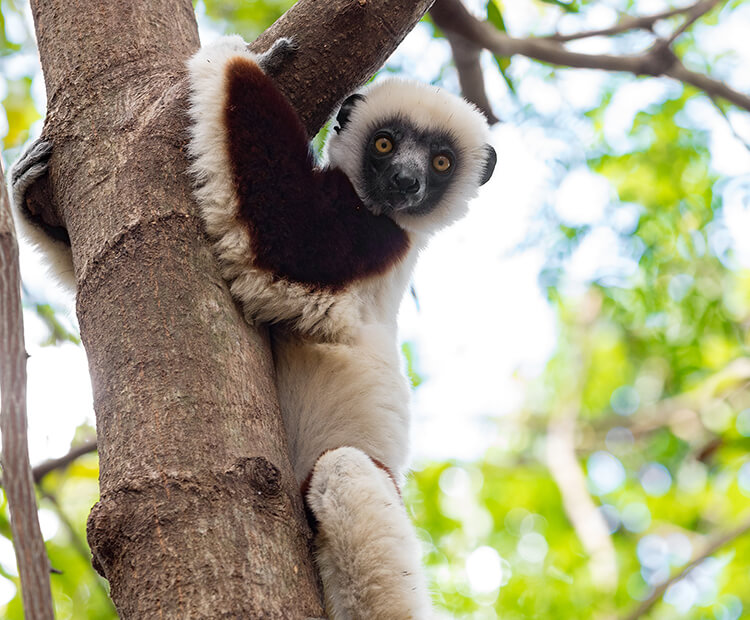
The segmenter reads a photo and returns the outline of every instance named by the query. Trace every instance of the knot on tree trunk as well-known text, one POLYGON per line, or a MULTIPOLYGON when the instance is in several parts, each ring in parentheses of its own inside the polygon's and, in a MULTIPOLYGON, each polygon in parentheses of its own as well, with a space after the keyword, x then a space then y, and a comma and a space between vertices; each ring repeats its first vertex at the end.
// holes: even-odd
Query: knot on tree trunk
POLYGON ((110 568, 120 566, 128 559, 124 557, 140 547, 152 549, 159 548, 162 555, 169 556, 173 547, 171 541, 188 531, 199 536, 214 527, 214 520, 229 511, 239 510, 238 518, 251 522, 258 513, 266 513, 283 520, 291 518, 292 510, 290 499, 284 491, 280 469, 264 457, 246 457, 238 460, 222 472, 210 472, 195 474, 160 472, 146 478, 126 480, 119 487, 104 494, 92 509, 87 522, 87 537, 92 551, 94 568, 111 582, 110 568))
POLYGON ((279 496, 283 491, 281 473, 278 467, 263 457, 246 457, 236 461, 226 473, 230 478, 236 476, 250 484, 254 491, 265 498, 270 499, 279 496))

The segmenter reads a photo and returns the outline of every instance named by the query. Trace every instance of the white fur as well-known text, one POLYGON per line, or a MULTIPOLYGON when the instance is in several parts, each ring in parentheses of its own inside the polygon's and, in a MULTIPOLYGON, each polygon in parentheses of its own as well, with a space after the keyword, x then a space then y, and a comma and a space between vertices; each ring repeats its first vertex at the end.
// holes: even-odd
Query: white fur
POLYGON ((74 295, 76 291, 76 278, 73 266, 72 252, 70 246, 63 242, 50 237, 43 230, 27 219, 19 208, 15 207, 13 211, 14 223, 19 236, 27 241, 44 256, 47 270, 51 277, 56 282, 66 291, 74 295))
POLYGON ((431 605, 420 567, 420 547, 392 480, 361 451, 350 447, 343 447, 324 454, 317 462, 311 481, 308 502, 319 523, 317 562, 325 588, 327 611, 331 620, 422 620, 431 616, 431 605))
POLYGON ((410 392, 408 382, 400 371, 401 357, 392 330, 385 325, 372 324, 363 326, 355 333, 352 343, 314 343, 289 334, 274 333, 274 353, 280 406, 287 431, 290 452, 297 479, 301 483, 310 472, 319 456, 325 451, 344 445, 353 446, 384 463, 401 482, 408 461, 410 423, 409 416, 410 392))
POLYGON ((364 146, 378 121, 398 114, 419 128, 448 129, 458 147, 456 171, 442 201, 426 216, 392 216, 410 237, 410 249, 406 257, 385 274, 362 279, 333 294, 275 277, 255 267, 249 232, 237 223, 238 199, 234 192, 224 116, 226 85, 225 67, 229 60, 238 56, 258 62, 239 37, 228 37, 198 52, 189 64, 191 83, 191 171, 197 183, 195 194, 232 294, 242 303, 247 320, 284 324, 272 334, 279 397, 296 478, 301 484, 313 470, 308 501, 320 524, 316 555, 331 616, 335 620, 366 618, 391 620, 427 618, 431 615, 429 597, 418 563, 419 545, 392 480, 370 460, 379 459, 401 484, 408 459, 410 425, 408 384, 402 372, 396 332, 396 315, 418 253, 431 233, 463 215, 481 180, 486 155, 487 125, 480 112, 463 100, 437 88, 410 82, 390 80, 367 88, 364 102, 357 104, 343 132, 330 136, 326 151, 330 165, 342 168, 357 189, 363 186, 360 170, 364 146))

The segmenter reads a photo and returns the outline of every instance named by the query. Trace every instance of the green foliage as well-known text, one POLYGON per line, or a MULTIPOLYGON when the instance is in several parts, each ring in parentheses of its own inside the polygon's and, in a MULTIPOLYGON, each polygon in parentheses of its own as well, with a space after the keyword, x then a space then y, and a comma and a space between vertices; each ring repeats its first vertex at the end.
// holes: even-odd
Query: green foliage
POLYGON ((418 364, 416 359, 417 355, 414 344, 410 342, 402 342, 402 351, 406 364, 406 372, 411 384, 412 388, 416 388, 423 382, 423 378, 417 371, 418 364))
POLYGON ((562 0, 540 0, 540 1, 561 8, 564 12, 571 13, 576 13, 580 11, 580 4, 574 0, 570 2, 565 2, 562 0))
MULTIPOLYGON (((487 17, 488 21, 501 32, 507 32, 505 24, 499 4, 496 0, 489 0, 486 5, 487 17)), ((507 71, 510 65, 510 58, 493 54, 493 57, 501 75, 511 91, 515 93, 515 87, 509 76, 507 71)))
POLYGON ((3 140, 3 147, 7 149, 20 146, 28 137, 28 129, 32 123, 41 118, 33 103, 30 93, 31 78, 23 78, 19 80, 7 80, 8 93, 2 101, 2 105, 8 121, 9 129, 3 140))
POLYGON ((275 21, 294 4, 293 0, 267 0, 260 2, 246 2, 238 0, 225 1, 209 0, 203 0, 207 17, 220 23, 231 24, 231 30, 244 36, 248 41, 255 38, 275 21))
POLYGON ((3 12, 0 10, 0 57, 8 55, 16 51, 21 47, 17 44, 12 43, 7 39, 6 30, 6 21, 3 12))
POLYGON ((36 303, 35 308, 37 314, 49 329, 49 338, 41 344, 45 346, 50 345, 60 344, 67 341, 76 344, 81 344, 80 337, 68 330, 60 321, 54 308, 49 304, 36 303))
MULTIPOLYGON (((91 454, 80 458, 65 470, 52 472, 43 481, 39 488, 38 503, 44 514, 42 521, 46 535, 46 544, 51 566, 56 572, 50 576, 55 606, 55 616, 59 619, 106 620, 118 617, 109 597, 107 583, 92 570, 90 552, 87 545, 85 526, 88 513, 98 498, 98 467, 96 454, 91 454)), ((0 616, 8 620, 23 620, 24 616, 22 609, 18 577, 8 564, 8 558, 4 555, 0 561, 0 582, 4 589, 10 581, 17 589, 17 594, 4 609, 0 605, 0 616)), ((3 494, 0 506, 0 536, 10 540, 10 527, 6 500, 3 494)))

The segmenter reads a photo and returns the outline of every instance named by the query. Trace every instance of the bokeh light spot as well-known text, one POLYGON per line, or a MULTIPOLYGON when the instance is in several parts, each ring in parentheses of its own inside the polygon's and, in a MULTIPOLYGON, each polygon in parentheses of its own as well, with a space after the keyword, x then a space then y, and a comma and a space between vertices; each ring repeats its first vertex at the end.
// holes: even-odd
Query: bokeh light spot
POLYGON ((672 478, 667 468, 659 463, 650 463, 641 470, 640 475, 640 481, 646 493, 651 496, 659 497, 664 495, 669 491, 672 482, 672 478))
POLYGON ((471 589, 478 593, 488 593, 507 584, 511 576, 510 564, 500 556, 494 548, 487 546, 481 546, 472 552, 466 559, 465 568, 471 589))
POLYGON ((548 544, 544 536, 538 533, 533 532, 523 535, 517 546, 517 552, 522 559, 533 564, 538 564, 544 561, 548 551, 548 544))
POLYGON ((621 520, 626 529, 632 532, 637 533, 645 531, 651 523, 651 515, 647 506, 641 502, 633 502, 626 505, 621 512, 621 520))
POLYGON ((608 452, 602 451, 597 451, 590 456, 587 462, 588 479, 590 487, 593 493, 597 495, 603 495, 615 491, 624 483, 626 475, 625 470, 621 462, 614 456, 608 452))
POLYGON ((738 414, 736 420, 736 426, 737 430, 742 436, 746 437, 750 437, 750 408, 745 409, 738 414))
POLYGON ((640 402, 640 397, 637 391, 631 386, 621 386, 614 390, 609 401, 614 412, 625 417, 631 415, 638 409, 640 402))
POLYGON ((738 474, 738 485, 741 491, 745 495, 750 496, 750 461, 746 461, 740 468, 738 474))

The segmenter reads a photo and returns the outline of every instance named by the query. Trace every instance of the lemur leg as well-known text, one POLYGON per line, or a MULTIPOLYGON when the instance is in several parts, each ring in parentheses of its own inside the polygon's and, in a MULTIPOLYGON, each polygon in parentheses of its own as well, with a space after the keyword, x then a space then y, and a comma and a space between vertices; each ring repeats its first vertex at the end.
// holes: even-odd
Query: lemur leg
POLYGON ((28 190, 35 181, 47 173, 49 165, 49 161, 52 151, 52 143, 38 138, 27 147, 12 167, 9 174, 12 192, 12 200, 17 209, 25 211, 25 197, 28 190))
POLYGON ((307 496, 308 504, 318 522, 316 559, 323 583, 328 611, 332 620, 424 620, 431 616, 430 597, 422 575, 420 545, 393 481, 386 472, 376 466, 368 456, 356 448, 344 447, 326 453, 316 462, 307 496))

